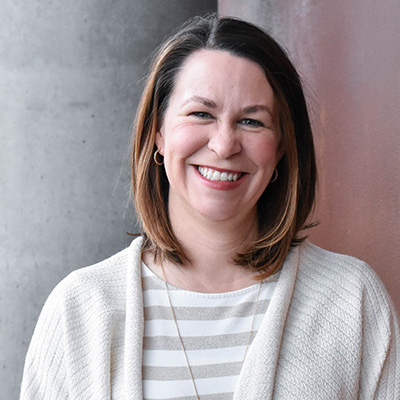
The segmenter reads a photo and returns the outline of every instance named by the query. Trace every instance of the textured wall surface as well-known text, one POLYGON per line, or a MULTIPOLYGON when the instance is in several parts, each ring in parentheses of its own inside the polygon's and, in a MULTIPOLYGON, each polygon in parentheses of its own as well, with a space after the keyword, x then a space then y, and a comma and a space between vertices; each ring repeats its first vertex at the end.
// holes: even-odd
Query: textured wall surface
POLYGON ((385 0, 378 2, 370 0, 331 0, 286 2, 275 0, 260 0, 245 4, 239 0, 219 0, 219 14, 241 17, 268 29, 290 53, 306 84, 314 128, 320 173, 320 184, 316 217, 321 224, 311 232, 312 241, 328 249, 353 255, 367 261, 382 278, 400 312, 400 275, 398 265, 400 257, 400 158, 400 47, 400 3, 396 0, 385 0))
POLYGON ((216 1, 157 1, 153 0, 129 1, 93 0, 64 2, 60 0, 19 2, 6 0, 1 6, 0 19, 0 298, 0 399, 17 399, 24 358, 41 307, 53 287, 72 270, 101 260, 124 248, 131 240, 125 232, 135 230, 133 209, 129 202, 129 157, 130 129, 149 55, 165 35, 193 14, 206 10, 216 10, 216 1))

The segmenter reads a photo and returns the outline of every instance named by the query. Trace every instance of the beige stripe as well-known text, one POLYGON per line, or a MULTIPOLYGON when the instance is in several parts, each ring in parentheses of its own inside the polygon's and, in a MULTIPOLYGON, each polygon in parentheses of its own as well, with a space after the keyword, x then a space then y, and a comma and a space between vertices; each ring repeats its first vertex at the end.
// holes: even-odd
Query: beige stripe
POLYGON ((163 281, 159 278, 156 278, 151 276, 149 277, 142 277, 142 287, 144 291, 147 290, 165 290, 165 285, 163 281))
MULTIPOLYGON (((194 321, 207 321, 222 320, 232 318, 245 317, 252 316, 254 311, 255 303, 251 302, 246 302, 235 306, 221 307, 174 307, 174 309, 177 320, 194 321)), ((173 319, 170 307, 156 306, 152 306, 144 308, 144 317, 146 321, 153 320, 169 320, 173 319)), ((270 300, 261 300, 259 303, 257 314, 264 314, 268 307, 270 300)))
MULTIPOLYGON (((231 363, 215 364, 199 366, 191 366, 192 371, 196 379, 235 376, 239 375, 241 370, 242 362, 231 363)), ((166 381, 191 379, 186 366, 184 367, 143 367, 143 376, 145 380, 166 381)))
MULTIPOLYGON (((218 393, 216 394, 212 394, 206 395, 202 394, 201 396, 201 400, 232 400, 233 396, 233 393, 218 393)), ((196 396, 184 396, 180 397, 171 397, 165 398, 162 400, 196 400, 196 396)), ((154 399, 148 398, 145 400, 160 400, 158 399, 154 399)))
MULTIPOLYGON (((184 344, 187 351, 194 350, 218 349, 241 346, 246 346, 249 335, 248 331, 243 333, 231 334, 212 336, 196 336, 183 338, 184 344)), ((177 337, 158 336, 156 337, 145 337, 143 346, 144 350, 181 350, 181 345, 177 337)), ((256 332, 252 331, 252 338, 254 338, 256 332)))

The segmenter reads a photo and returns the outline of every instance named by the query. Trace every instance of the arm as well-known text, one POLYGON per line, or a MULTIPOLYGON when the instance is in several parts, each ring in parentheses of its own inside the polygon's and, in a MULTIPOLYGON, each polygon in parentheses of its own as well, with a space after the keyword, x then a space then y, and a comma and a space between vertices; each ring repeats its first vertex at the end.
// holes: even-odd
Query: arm
POLYGON ((57 294, 57 287, 49 297, 41 313, 30 344, 25 363, 20 400, 28 400, 39 399, 48 400, 53 399, 60 400, 69 398, 66 380, 66 364, 63 334, 63 329, 62 316, 60 312, 60 299, 57 294))
POLYGON ((365 399, 400 400, 400 341, 399 324, 395 309, 381 281, 372 273, 367 282, 363 300, 363 346, 361 366, 360 398, 365 399))

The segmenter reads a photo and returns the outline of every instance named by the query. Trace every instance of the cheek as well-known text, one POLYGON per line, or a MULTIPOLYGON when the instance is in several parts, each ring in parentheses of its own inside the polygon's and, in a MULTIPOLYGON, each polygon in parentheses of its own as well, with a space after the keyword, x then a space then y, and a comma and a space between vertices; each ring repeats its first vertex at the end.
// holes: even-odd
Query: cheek
POLYGON ((183 125, 170 132, 165 141, 166 151, 170 156, 175 157, 180 157, 184 158, 189 156, 200 149, 204 146, 207 140, 207 135, 204 129, 187 125, 183 125))
POLYGON ((275 138, 271 136, 265 136, 248 141, 248 146, 247 150, 249 155, 253 158, 254 162, 261 166, 270 166, 272 163, 274 168, 279 158, 279 141, 275 138))

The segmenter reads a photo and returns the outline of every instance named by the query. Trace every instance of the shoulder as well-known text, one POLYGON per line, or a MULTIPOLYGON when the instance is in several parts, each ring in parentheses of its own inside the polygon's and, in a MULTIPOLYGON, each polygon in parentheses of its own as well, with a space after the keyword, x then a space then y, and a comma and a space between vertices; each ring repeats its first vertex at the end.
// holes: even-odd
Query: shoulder
POLYGON ((374 290, 385 290, 382 283, 374 270, 366 263, 354 257, 325 250, 309 242, 305 242, 300 247, 299 252, 300 256, 299 271, 299 279, 305 279, 314 280, 319 283, 325 282, 331 286, 337 287, 341 286, 346 287, 351 287, 353 292, 376 289, 374 290))
POLYGON ((102 262, 77 270, 69 275, 58 284, 48 298, 39 317, 26 358, 21 398, 47 398, 44 394, 53 393, 54 387, 60 392, 70 393, 74 399, 80 397, 71 393, 84 393, 89 379, 94 390, 104 387, 103 377, 107 377, 110 370, 110 353, 113 343, 122 344, 123 340, 127 293, 140 290, 140 253, 141 241, 137 239, 127 248, 102 262))
POLYGON ((139 238, 134 240, 130 246, 105 260, 95 264, 74 271, 61 281, 54 289, 46 302, 45 308, 49 308, 49 304, 54 306, 59 309, 69 310, 73 309, 73 305, 78 306, 79 304, 88 306, 92 303, 96 305, 96 308, 124 307, 124 301, 127 285, 127 276, 131 271, 136 270, 140 271, 139 264, 141 239, 139 238))
MULTIPOLYGON (((375 398, 380 382, 384 392, 387 388, 398 393, 398 385, 400 358, 400 344, 399 327, 396 312, 383 284, 374 271, 364 262, 352 257, 327 251, 305 241, 292 251, 290 266, 292 270, 297 261, 298 266, 285 327, 285 339, 282 346, 281 361, 289 361, 293 367, 292 375, 301 374, 304 381, 315 375, 316 371, 323 377, 337 376, 335 384, 346 390, 353 388, 347 397, 351 397, 358 390, 362 398, 375 398), (359 375, 352 381, 357 370, 359 375)), ((290 369, 287 364, 282 364, 285 369, 290 369)))
MULTIPOLYGON (((45 341, 47 347, 58 348, 62 337, 67 337, 66 342, 70 344, 76 340, 87 341, 89 336, 92 340, 99 335, 104 338, 108 336, 107 328, 116 321, 123 320, 126 312, 126 302, 127 293, 136 290, 140 285, 140 240, 137 239, 127 248, 107 259, 91 266, 76 270, 70 274, 57 285, 50 294, 43 307, 38 320, 33 337, 30 351, 39 351, 45 341), (129 276, 135 276, 135 281, 131 280, 129 276)), ((73 352, 73 346, 67 352, 73 352)))
POLYGON ((328 251, 310 243, 306 242, 299 246, 299 267, 294 296, 300 303, 305 301, 309 305, 316 308, 320 313, 332 313, 348 320, 350 324, 358 321, 361 325, 367 316, 372 319, 380 320, 381 328, 388 329, 392 319, 396 318, 394 308, 383 284, 374 270, 366 263, 354 257, 328 251))

